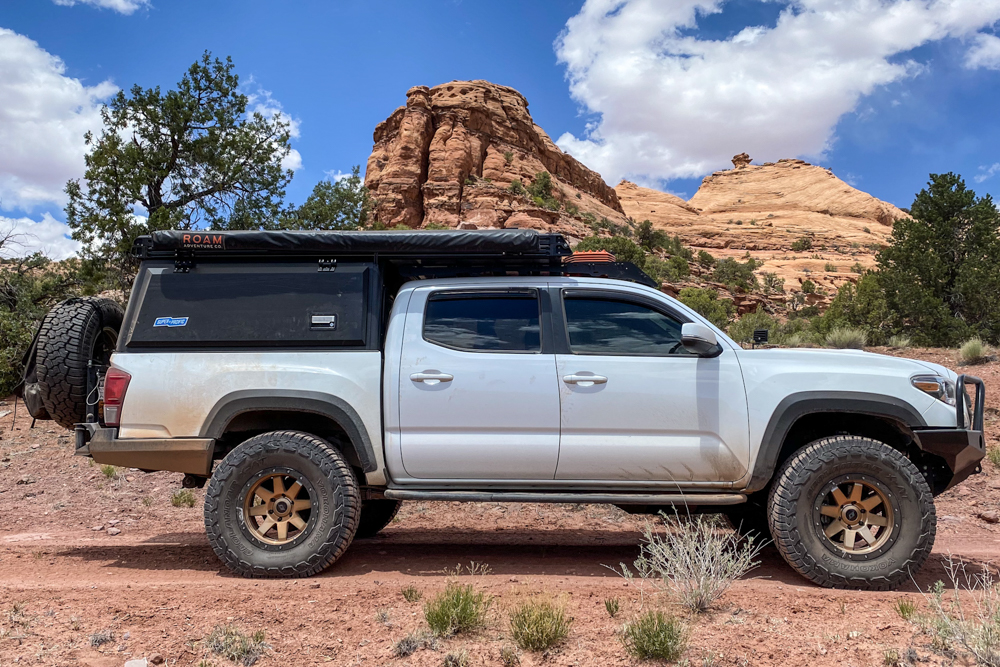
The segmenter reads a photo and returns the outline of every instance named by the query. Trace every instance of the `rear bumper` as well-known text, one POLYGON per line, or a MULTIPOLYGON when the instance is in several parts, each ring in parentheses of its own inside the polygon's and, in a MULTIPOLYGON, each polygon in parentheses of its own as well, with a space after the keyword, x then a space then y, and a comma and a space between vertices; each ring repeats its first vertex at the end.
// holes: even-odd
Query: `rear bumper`
POLYGON ((104 428, 92 423, 81 423, 76 425, 76 455, 91 456, 97 463, 154 471, 172 471, 207 477, 211 471, 215 440, 200 438, 135 439, 119 439, 115 428, 104 428))
POLYGON ((985 388, 982 380, 974 376, 962 375, 958 377, 957 390, 956 421, 958 428, 945 428, 913 429, 914 437, 919 447, 924 451, 941 457, 946 463, 953 473, 949 488, 959 483, 975 472, 981 472, 981 461, 986 453, 983 429, 985 394, 985 388), (976 386, 976 392, 970 407, 965 387, 970 384, 976 386), (971 417, 971 422, 966 429, 966 420, 971 417))

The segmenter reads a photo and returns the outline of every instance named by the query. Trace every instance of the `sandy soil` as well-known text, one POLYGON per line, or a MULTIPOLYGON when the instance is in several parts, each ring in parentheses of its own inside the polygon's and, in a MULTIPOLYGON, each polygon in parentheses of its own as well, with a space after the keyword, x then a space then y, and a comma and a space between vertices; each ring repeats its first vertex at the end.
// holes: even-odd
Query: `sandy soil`
MULTIPOLYGON (((120 667, 126 660, 161 655, 168 665, 233 664, 208 652, 202 641, 217 623, 236 623, 248 631, 263 630, 271 647, 258 665, 441 665, 449 652, 468 651, 471 665, 501 665, 500 648, 511 644, 505 610, 525 596, 544 595, 563 600, 574 620, 568 639, 550 653, 521 653, 522 665, 632 665, 615 633, 639 607, 639 591, 605 568, 636 558, 643 520, 606 506, 410 503, 378 538, 355 542, 342 560, 322 575, 308 580, 246 580, 232 576, 218 563, 203 534, 200 490, 193 508, 171 506, 170 497, 180 486, 180 474, 127 472, 112 480, 87 459, 73 457, 69 434, 46 421, 31 425, 21 405, 15 424, 8 413, 0 422, 0 665, 74 665, 120 667), (489 565, 489 575, 456 577, 476 584, 497 597, 490 626, 479 634, 455 636, 405 658, 393 658, 392 645, 410 632, 426 628, 420 602, 406 603, 400 589, 412 585, 427 598, 444 588, 452 570, 474 562, 489 565), (91 634, 109 629, 116 639, 95 649, 90 643, 91 634), (620 597, 623 609, 614 620, 605 612, 604 599, 620 597)), ((988 463, 984 472, 938 498, 939 531, 934 553, 912 584, 895 593, 834 592, 811 585, 789 569, 772 549, 763 553, 761 566, 732 587, 714 609, 691 620, 691 639, 686 658, 693 665, 883 665, 885 650, 914 648, 926 664, 953 663, 929 650, 929 639, 892 610, 901 596, 925 605, 919 593, 944 575, 943 560, 949 553, 977 563, 1000 558, 1000 527, 978 517, 981 513, 1000 512, 1000 472, 988 463)), ((994 389, 987 402, 989 443, 1000 437, 1000 396, 994 389)), ((1000 362, 974 368, 990 388, 1000 386, 1000 362)), ((950 351, 910 350, 905 354, 953 365, 950 351)), ((13 409, 9 398, 0 413, 13 409)))

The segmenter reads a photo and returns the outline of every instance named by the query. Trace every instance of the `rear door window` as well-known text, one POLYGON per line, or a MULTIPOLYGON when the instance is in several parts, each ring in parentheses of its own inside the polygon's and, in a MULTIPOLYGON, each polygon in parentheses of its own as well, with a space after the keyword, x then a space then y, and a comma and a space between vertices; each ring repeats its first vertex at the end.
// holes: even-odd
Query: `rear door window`
POLYGON ((430 295, 425 312, 423 336, 426 341, 448 348, 473 352, 495 352, 536 353, 541 351, 539 303, 537 289, 496 292, 437 292, 430 295))

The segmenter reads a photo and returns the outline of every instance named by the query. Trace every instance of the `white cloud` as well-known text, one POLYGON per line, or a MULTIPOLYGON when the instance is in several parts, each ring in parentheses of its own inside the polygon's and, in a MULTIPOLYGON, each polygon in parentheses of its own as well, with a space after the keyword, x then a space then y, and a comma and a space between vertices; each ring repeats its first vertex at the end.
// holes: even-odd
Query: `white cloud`
POLYGON ((1000 70, 1000 37, 991 34, 982 33, 975 35, 974 44, 968 51, 965 64, 969 69, 984 68, 1000 70))
POLYGON ((42 220, 33 220, 26 217, 18 218, 0 217, 0 239, 10 236, 0 249, 0 257, 13 257, 29 255, 35 252, 40 252, 53 259, 65 259, 77 253, 82 244, 68 237, 71 231, 66 224, 58 221, 47 212, 42 215, 42 220))
POLYGON ((981 183, 991 178, 1000 171, 1000 162, 987 166, 982 166, 979 168, 980 172, 973 178, 977 183, 981 183))
POLYGON ((730 156, 746 150, 757 161, 786 157, 822 155, 832 144, 834 128, 841 117, 855 109, 859 100, 880 86, 919 74, 923 66, 897 57, 918 46, 941 39, 975 37, 978 47, 985 43, 978 31, 1000 20, 1000 0, 776 0, 785 5, 774 27, 751 26, 724 40, 699 39, 683 29, 696 29, 698 16, 725 11, 724 0, 588 0, 578 14, 570 19, 555 46, 560 63, 565 63, 572 97, 600 117, 581 137, 566 133, 556 143, 613 182, 624 176, 663 179, 698 176, 729 165, 730 156))
POLYGON ((0 27, 0 208, 29 210, 40 204, 61 204, 66 200, 63 191, 67 179, 81 176, 84 170, 84 133, 101 128, 99 111, 102 101, 118 90, 110 81, 87 87, 80 80, 65 76, 65 65, 60 59, 48 53, 33 40, 0 27))
POLYGON ((55 4, 70 7, 79 4, 89 5, 104 9, 111 9, 126 15, 130 15, 139 9, 151 6, 150 0, 54 0, 55 4))
MULTIPOLYGON (((300 129, 301 121, 284 112, 281 104, 273 98, 271 92, 258 87, 255 91, 247 93, 249 109, 251 113, 259 113, 264 117, 270 119, 278 117, 289 126, 290 137, 294 139, 300 137, 300 129)), ((301 155, 294 147, 282 161, 282 169, 297 171, 302 168, 302 160, 301 155)), ((256 84, 251 76, 249 83, 251 86, 256 84)))
POLYGON ((352 172, 344 172, 340 170, 329 170, 324 172, 325 176, 332 182, 338 182, 353 175, 352 172))

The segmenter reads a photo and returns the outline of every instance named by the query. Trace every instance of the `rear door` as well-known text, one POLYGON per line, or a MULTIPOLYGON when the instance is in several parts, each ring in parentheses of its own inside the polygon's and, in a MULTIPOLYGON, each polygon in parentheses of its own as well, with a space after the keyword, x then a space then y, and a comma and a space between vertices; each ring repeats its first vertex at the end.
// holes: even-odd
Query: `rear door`
POLYGON ((399 410, 400 450, 404 471, 411 477, 423 479, 553 479, 558 458, 560 415, 554 353, 543 348, 541 289, 533 288, 444 289, 427 287, 415 290, 410 300, 403 337, 399 379, 399 410))
POLYGON ((749 453, 747 408, 742 376, 735 352, 725 345, 722 354, 714 358, 700 358, 687 352, 681 345, 681 325, 690 319, 681 312, 648 296, 611 290, 575 288, 561 290, 562 307, 553 309, 563 318, 563 330, 557 364, 561 396, 561 446, 556 478, 568 480, 722 482, 738 480, 747 470, 749 453))

